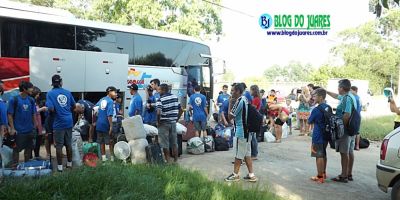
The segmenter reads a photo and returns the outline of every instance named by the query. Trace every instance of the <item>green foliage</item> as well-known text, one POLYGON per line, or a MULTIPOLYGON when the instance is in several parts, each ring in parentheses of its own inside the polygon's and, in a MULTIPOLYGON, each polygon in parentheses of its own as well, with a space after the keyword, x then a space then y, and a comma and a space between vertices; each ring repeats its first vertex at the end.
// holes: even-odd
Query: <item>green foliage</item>
POLYGON ((390 86, 390 82, 392 77, 394 87, 398 87, 400 60, 399 31, 400 33, 400 10, 390 10, 388 15, 375 21, 369 22, 358 27, 345 30, 339 34, 343 42, 332 49, 334 55, 342 58, 345 65, 338 67, 333 67, 328 65, 320 68, 311 75, 311 81, 324 84, 330 78, 343 78, 364 79, 370 81, 370 88, 376 93, 380 93, 384 87, 390 86))
POLYGON ((394 122, 393 123, 394 116, 391 115, 389 116, 376 117, 372 118, 362 119, 360 131, 361 137, 367 138, 371 140, 383 140, 384 137, 393 130, 394 122))
POLYGON ((299 62, 291 61, 290 63, 285 66, 274 65, 268 68, 264 71, 264 76, 267 80, 268 81, 289 81, 293 82, 300 81, 307 81, 311 80, 311 76, 310 75, 316 70, 309 64, 303 65, 299 62))
MULTIPOLYGON (((220 35, 222 32, 222 22, 219 16, 220 8, 204 1, 194 0, 91 0, 87 1, 83 0, 76 0, 72 1, 64 0, 17 0, 19 1, 43 6, 59 8, 68 10, 78 17, 86 19, 95 20, 126 25, 138 25, 144 28, 160 30, 179 33, 196 37, 203 39, 208 39, 213 35, 220 35)), ((219 4, 221 0, 210 0, 211 2, 219 4)))
POLYGON ((266 191, 258 191, 258 186, 251 187, 252 189, 243 190, 240 184, 235 184, 231 186, 220 182, 214 182, 210 181, 200 173, 188 171, 175 166, 124 165, 116 163, 108 163, 95 168, 82 167, 78 169, 47 177, 43 177, 38 179, 24 178, 8 178, 0 187, 0 199, 107 199, 135 199, 148 200, 152 199, 156 200, 163 199, 202 199, 206 200, 213 199, 278 199, 276 196, 266 191))

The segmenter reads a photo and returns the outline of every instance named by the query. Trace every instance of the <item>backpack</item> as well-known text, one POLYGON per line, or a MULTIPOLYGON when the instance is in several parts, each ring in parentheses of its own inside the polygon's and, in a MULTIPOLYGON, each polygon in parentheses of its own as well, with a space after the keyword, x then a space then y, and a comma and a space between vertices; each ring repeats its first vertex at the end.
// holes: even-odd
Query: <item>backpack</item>
POLYGON ((328 111, 324 109, 323 109, 319 106, 315 107, 323 113, 324 118, 323 123, 324 123, 324 127, 322 127, 324 140, 333 142, 343 137, 344 133, 344 123, 342 119, 333 114, 332 109, 329 105, 328 107, 328 111))
MULTIPOLYGON (((359 134, 360 125, 361 121, 361 118, 360 113, 358 113, 354 106, 354 103, 352 98, 350 97, 352 104, 352 110, 349 121, 347 126, 345 126, 346 129, 349 136, 353 136, 359 134)), ((348 96, 347 94, 346 99, 347 101, 348 96)))
POLYGON ((247 128, 248 132, 252 132, 257 133, 260 131, 262 123, 263 117, 257 109, 253 106, 249 104, 248 107, 247 120, 247 128))
POLYGON ((218 151, 228 151, 229 149, 229 145, 226 140, 222 137, 216 137, 214 141, 215 143, 215 150, 218 151))

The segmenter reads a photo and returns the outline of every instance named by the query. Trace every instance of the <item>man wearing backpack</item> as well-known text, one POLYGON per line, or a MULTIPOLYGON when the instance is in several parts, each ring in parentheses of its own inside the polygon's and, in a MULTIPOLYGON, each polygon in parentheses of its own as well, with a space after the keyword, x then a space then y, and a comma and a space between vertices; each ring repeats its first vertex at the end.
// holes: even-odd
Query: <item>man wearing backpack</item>
POLYGON ((311 156, 316 158, 317 176, 311 177, 311 180, 320 183, 324 183, 326 178, 326 173, 327 157, 326 150, 328 142, 324 137, 325 127, 326 121, 324 116, 325 112, 332 112, 332 108, 324 102, 327 94, 326 90, 319 88, 314 91, 312 95, 315 102, 318 106, 314 109, 312 111, 308 121, 309 124, 314 124, 313 134, 312 137, 311 156))
POLYGON ((336 140, 335 147, 336 145, 336 151, 340 152, 341 158, 342 171, 341 174, 331 180, 338 182, 346 183, 353 180, 352 174, 352 170, 354 161, 355 134, 349 131, 350 122, 350 118, 353 112, 357 112, 357 104, 356 100, 354 96, 350 91, 351 86, 351 82, 347 79, 343 79, 339 81, 338 90, 339 94, 331 92, 327 92, 330 96, 336 99, 341 100, 336 110, 336 116, 343 119, 344 127, 344 135, 340 139, 336 140))
POLYGON ((52 83, 53 89, 48 92, 46 98, 46 107, 48 107, 49 112, 54 115, 53 130, 54 139, 56 144, 57 170, 57 171, 62 172, 63 170, 63 166, 62 162, 63 156, 62 149, 64 145, 66 147, 67 159, 67 168, 72 168, 72 136, 73 118, 72 113, 76 103, 70 91, 62 88, 62 78, 57 74, 52 76, 52 83))
POLYGON ((225 178, 225 181, 230 182, 236 182, 240 180, 239 173, 240 167, 243 159, 244 159, 249 172, 249 173, 244 179, 250 182, 256 182, 258 178, 254 175, 251 156, 251 140, 255 133, 249 133, 247 120, 249 107, 248 102, 245 96, 243 96, 244 90, 245 90, 243 84, 240 83, 233 85, 233 91, 232 98, 237 98, 235 103, 230 112, 229 117, 234 119, 235 139, 233 142, 234 146, 235 155, 234 170, 232 174, 225 178))
POLYGON ((15 166, 19 160, 19 152, 24 150, 24 158, 26 162, 31 158, 32 154, 34 133, 33 132, 35 127, 37 127, 36 114, 36 110, 35 101, 30 97, 32 93, 33 89, 33 84, 25 81, 20 81, 19 88, 20 94, 10 99, 8 107, 8 119, 10 127, 10 135, 16 134, 16 148, 13 149, 13 162, 15 166))

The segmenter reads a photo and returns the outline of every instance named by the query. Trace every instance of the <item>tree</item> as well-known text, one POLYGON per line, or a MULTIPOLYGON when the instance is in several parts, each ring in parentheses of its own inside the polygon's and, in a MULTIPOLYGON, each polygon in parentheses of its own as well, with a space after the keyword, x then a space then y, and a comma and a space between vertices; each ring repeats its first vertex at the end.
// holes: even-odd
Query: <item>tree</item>
POLYGON ((310 80, 310 75, 314 70, 314 68, 309 64, 303 65, 299 62, 293 61, 290 62, 285 66, 274 65, 268 68, 264 71, 264 77, 269 81, 289 81, 293 82, 300 81, 306 81, 310 80))
POLYGON ((381 16, 383 11, 385 11, 384 8, 387 9, 392 8, 390 7, 394 7, 397 5, 395 4, 400 5, 399 0, 371 0, 369 1, 370 11, 374 12, 378 18, 381 16))
MULTIPOLYGON (((332 49, 334 55, 342 58, 344 62, 343 66, 334 67, 327 65, 320 68, 312 74, 312 81, 324 85, 329 78, 349 78, 369 80, 371 89, 376 93, 380 93, 384 87, 390 86, 392 78, 393 80, 399 80, 400 57, 400 42, 399 38, 400 28, 400 10, 390 10, 386 16, 359 26, 355 28, 348 29, 338 34, 342 40, 342 43, 332 49)), ((393 81, 393 85, 397 88, 397 82, 393 81)))
POLYGON ((127 25, 137 25, 144 28, 175 32, 204 39, 209 39, 214 35, 220 35, 222 32, 222 22, 219 16, 220 9, 209 2, 219 4, 221 0, 199 1, 201 0, 91 0, 87 1, 83 0, 76 0, 72 1, 66 0, 19 0, 17 1, 43 6, 59 8, 68 10, 80 18, 127 25))

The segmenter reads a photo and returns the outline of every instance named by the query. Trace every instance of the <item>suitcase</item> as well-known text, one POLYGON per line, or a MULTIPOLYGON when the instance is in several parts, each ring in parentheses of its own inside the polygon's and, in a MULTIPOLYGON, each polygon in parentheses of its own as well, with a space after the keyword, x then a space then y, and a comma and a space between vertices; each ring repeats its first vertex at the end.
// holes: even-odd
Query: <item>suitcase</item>
MULTIPOLYGON (((179 158, 182 154, 182 150, 183 152, 182 147, 182 135, 180 134, 177 135, 177 139, 178 147, 177 145, 178 152, 178 156, 179 158)), ((168 149, 170 150, 170 156, 173 157, 172 152, 172 148, 168 149)))
POLYGON ((18 164, 17 169, 18 170, 27 170, 25 169, 33 170, 50 169, 51 169, 51 162, 48 160, 34 160, 30 161, 18 164))
POLYGON ((187 131, 186 134, 182 136, 182 140, 184 141, 188 141, 192 138, 195 137, 195 131, 194 124, 192 123, 187 123, 187 124, 183 122, 182 124, 185 125, 186 129, 187 127, 187 131))
POLYGON ((160 144, 150 144, 145 148, 146 152, 146 157, 147 161, 151 164, 164 164, 164 161, 160 146, 158 145, 160 144))

